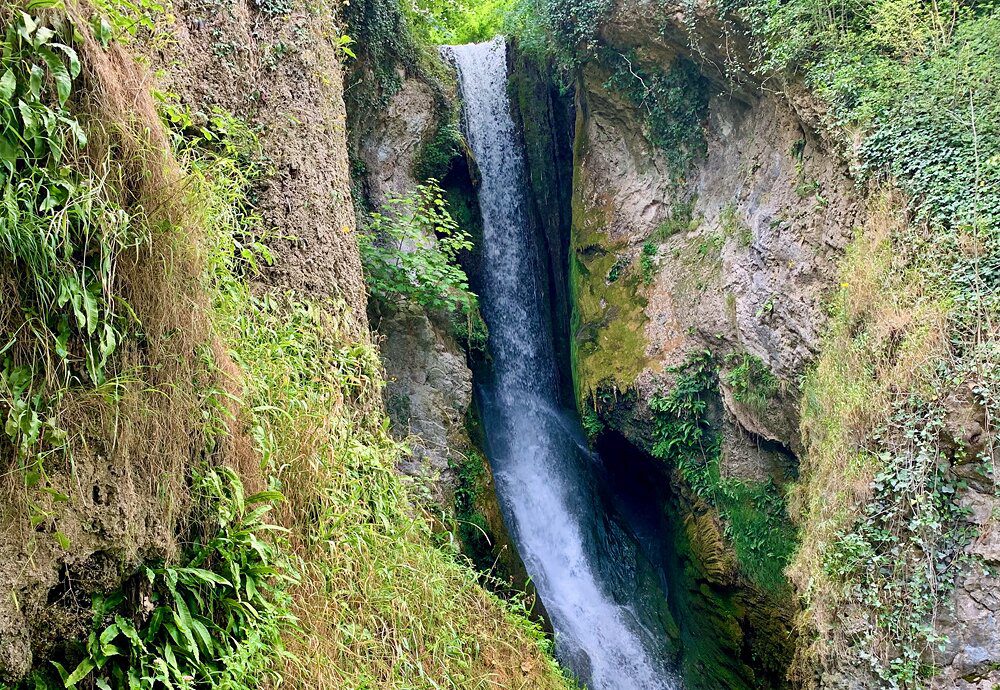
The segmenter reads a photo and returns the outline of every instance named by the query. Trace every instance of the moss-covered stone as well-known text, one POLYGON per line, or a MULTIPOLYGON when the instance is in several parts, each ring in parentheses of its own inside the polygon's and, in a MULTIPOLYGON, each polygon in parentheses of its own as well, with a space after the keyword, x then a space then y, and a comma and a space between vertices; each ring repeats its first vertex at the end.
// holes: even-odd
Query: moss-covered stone
POLYGON ((584 107, 578 112, 575 144, 570 267, 570 281, 572 308, 571 323, 571 358, 577 399, 580 403, 593 396, 601 385, 610 385, 619 390, 630 388, 648 363, 644 330, 647 319, 645 312, 646 300, 640 285, 642 278, 640 271, 628 270, 623 272, 613 281, 607 279, 625 245, 612 241, 605 232, 613 213, 613 204, 608 198, 584 198, 584 190, 588 188, 585 171, 580 164, 587 143, 584 107))

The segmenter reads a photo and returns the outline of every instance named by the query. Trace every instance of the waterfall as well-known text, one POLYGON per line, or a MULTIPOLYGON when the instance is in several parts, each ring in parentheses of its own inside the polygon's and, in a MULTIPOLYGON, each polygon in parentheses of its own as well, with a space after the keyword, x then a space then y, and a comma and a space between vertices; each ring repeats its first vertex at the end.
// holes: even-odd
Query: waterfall
POLYGON ((662 630, 651 629, 623 581, 628 581, 629 554, 636 548, 609 513, 595 480, 600 460, 589 453, 574 414, 559 407, 552 330, 546 316, 543 271, 529 220, 525 162, 519 146, 508 95, 505 41, 501 37, 487 43, 444 48, 458 68, 465 133, 480 170, 479 202, 483 224, 482 309, 489 329, 493 369, 492 381, 480 389, 487 449, 505 522, 550 617, 555 633, 558 658, 594 690, 674 690, 680 686, 666 668, 662 630))

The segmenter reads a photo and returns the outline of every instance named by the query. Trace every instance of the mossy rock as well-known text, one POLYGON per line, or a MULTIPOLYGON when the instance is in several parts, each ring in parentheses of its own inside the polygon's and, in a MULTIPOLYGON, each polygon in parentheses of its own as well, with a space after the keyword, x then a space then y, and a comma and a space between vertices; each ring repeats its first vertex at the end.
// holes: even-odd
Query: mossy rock
POLYGON ((614 208, 609 201, 588 202, 581 198, 584 174, 579 165, 581 145, 585 147, 583 129, 578 122, 577 152, 574 173, 573 221, 571 242, 570 277, 572 308, 571 326, 572 332, 571 353, 577 400, 581 402, 595 394, 601 385, 609 385, 618 390, 625 390, 633 386, 637 377, 647 366, 645 327, 647 320, 645 309, 647 302, 641 286, 642 276, 638 270, 626 269, 609 281, 609 275, 619 260, 619 253, 626 249, 624 243, 612 241, 605 232, 614 208))

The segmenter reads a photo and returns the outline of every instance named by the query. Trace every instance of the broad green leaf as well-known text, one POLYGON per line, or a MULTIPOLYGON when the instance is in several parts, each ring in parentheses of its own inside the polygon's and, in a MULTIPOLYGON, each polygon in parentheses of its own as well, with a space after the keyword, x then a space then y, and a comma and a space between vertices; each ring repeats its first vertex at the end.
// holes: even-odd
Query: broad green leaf
POLYGON ((60 547, 64 550, 68 551, 71 545, 70 539, 63 533, 57 530, 53 535, 60 547))
POLYGON ((44 26, 40 26, 37 30, 32 41, 34 47, 37 49, 48 43, 55 34, 55 33, 51 28, 44 26))
POLYGON ((15 92, 17 83, 14 73, 11 69, 7 69, 0 79, 0 100, 9 103, 15 92))
POLYGON ((100 642, 103 646, 109 643, 119 634, 119 629, 117 624, 113 623, 101 633, 100 642))
POLYGON ((250 505, 261 502, 265 502, 274 503, 283 501, 285 498, 281 492, 272 490, 266 490, 253 494, 246 498, 246 504, 250 505))
POLYGON ((181 574, 191 575, 208 583, 216 584, 226 586, 232 586, 229 580, 211 571, 198 568, 177 568, 176 571, 181 574))
POLYGON ((67 688, 73 687, 79 682, 88 676, 95 666, 93 662, 89 659, 84 659, 69 676, 65 678, 64 683, 67 688))
POLYGON ((21 14, 21 20, 17 25, 17 32, 25 41, 30 43, 32 39, 32 35, 37 27, 37 23, 32 16, 22 11, 21 14))
POLYGON ((48 66, 56 85, 59 104, 64 105, 69 98, 72 88, 72 79, 66 66, 57 54, 50 47, 42 46, 36 49, 48 66))
POLYGON ((212 655, 213 644, 211 635, 207 627, 197 618, 193 618, 191 623, 192 630, 196 637, 203 652, 208 655, 212 655))
POLYGON ((85 321, 87 334, 91 336, 95 333, 98 323, 98 302, 95 296, 88 290, 84 290, 82 294, 83 298, 83 305, 85 313, 85 321))
POLYGON ((188 607, 182 595, 175 593, 175 621, 179 630, 184 636, 189 644, 189 648, 197 660, 199 656, 199 650, 192 631, 192 618, 188 607))
POLYGON ((37 65, 32 65, 29 78, 29 93, 32 99, 36 101, 40 99, 41 93, 41 88, 45 75, 44 69, 37 65))
POLYGON ((81 64, 78 55, 74 49, 62 43, 53 43, 51 47, 61 51, 66 55, 69 60, 69 72, 71 77, 75 79, 81 73, 81 64))

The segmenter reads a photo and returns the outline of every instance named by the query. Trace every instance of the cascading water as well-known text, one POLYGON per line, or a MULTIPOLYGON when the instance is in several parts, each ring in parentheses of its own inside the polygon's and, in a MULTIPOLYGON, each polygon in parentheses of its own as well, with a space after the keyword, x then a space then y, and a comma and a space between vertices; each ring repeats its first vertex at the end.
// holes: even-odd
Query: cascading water
POLYGON ((506 48, 502 38, 490 42, 445 48, 458 68, 466 135, 479 167, 482 182, 478 192, 483 226, 482 307, 490 332, 490 346, 494 364, 491 385, 480 388, 488 451, 505 520, 551 620, 559 658, 594 690, 673 690, 681 686, 666 669, 665 632, 651 628, 636 602, 627 565, 635 560, 636 545, 601 496, 594 478, 600 462, 588 452, 573 414, 559 408, 555 353, 546 312, 540 267, 528 214, 525 163, 519 148, 507 92, 506 48))

